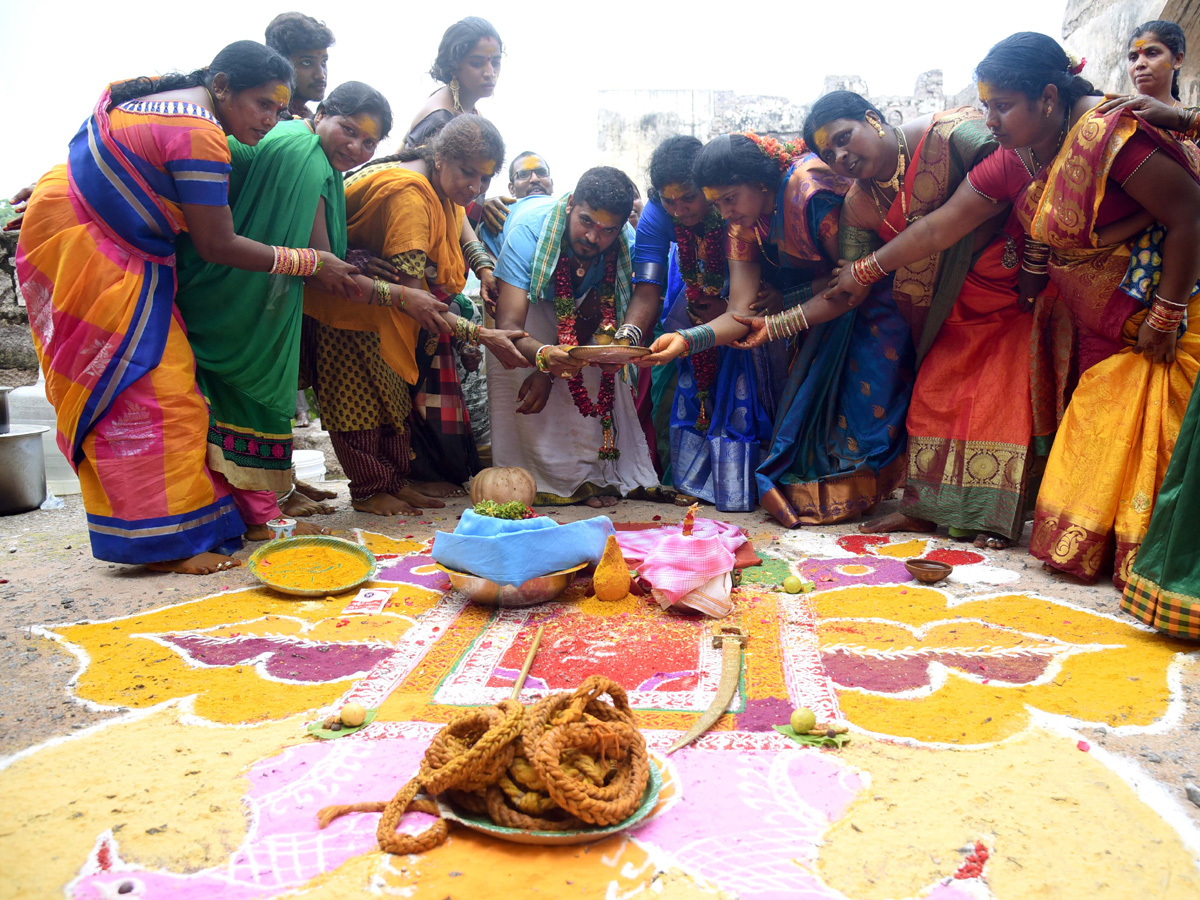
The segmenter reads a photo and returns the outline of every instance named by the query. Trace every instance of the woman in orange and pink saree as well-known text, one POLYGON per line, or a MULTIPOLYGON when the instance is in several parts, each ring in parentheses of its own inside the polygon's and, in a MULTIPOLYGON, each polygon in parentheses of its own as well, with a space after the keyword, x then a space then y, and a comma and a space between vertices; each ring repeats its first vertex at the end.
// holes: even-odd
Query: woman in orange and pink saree
POLYGON ((70 145, 69 160, 39 180, 22 224, 16 263, 49 396, 57 411, 59 445, 79 474, 94 556, 118 563, 144 563, 163 570, 204 574, 239 563, 227 554, 239 545, 244 524, 222 478, 205 465, 208 411, 196 384, 194 358, 175 303, 175 238, 186 229, 204 259, 241 268, 296 276, 313 274, 342 293, 353 269, 330 253, 268 246, 236 236, 226 198, 230 158, 227 133, 252 146, 272 128, 290 99, 291 64, 259 43, 241 41, 224 48, 209 67, 190 74, 120 82, 108 88, 70 145))

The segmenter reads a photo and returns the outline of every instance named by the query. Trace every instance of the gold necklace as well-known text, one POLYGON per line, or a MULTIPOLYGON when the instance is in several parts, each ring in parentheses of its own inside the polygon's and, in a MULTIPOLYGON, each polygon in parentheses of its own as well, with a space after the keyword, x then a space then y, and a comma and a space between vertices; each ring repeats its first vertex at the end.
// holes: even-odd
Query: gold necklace
MULTIPOLYGON (((1069 119, 1069 113, 1064 119, 1062 127, 1060 131, 1052 159, 1056 157, 1061 149, 1065 138, 1069 119)), ((1028 148, 1031 161, 1032 161, 1035 167, 1036 171, 1040 171, 1044 167, 1038 158, 1032 145, 1028 148)), ((1036 176, 1034 171, 1030 171, 1030 175, 1036 176)))
POLYGON ((873 178, 869 179, 872 199, 880 213, 882 219, 886 219, 888 211, 896 195, 900 196, 903 218, 908 221, 907 200, 903 190, 903 181, 906 173, 909 154, 909 150, 906 137, 900 127, 892 126, 897 138, 897 161, 892 177, 886 182, 880 182, 873 178), (884 192, 885 189, 893 191, 893 197, 890 201, 884 192), (880 199, 884 201, 881 206, 880 199))

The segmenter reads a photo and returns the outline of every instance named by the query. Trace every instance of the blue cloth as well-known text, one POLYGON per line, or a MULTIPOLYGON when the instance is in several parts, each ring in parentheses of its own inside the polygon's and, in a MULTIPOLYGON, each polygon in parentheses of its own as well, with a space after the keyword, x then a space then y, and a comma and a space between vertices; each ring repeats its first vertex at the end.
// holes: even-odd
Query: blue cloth
MULTIPOLYGON (((832 321, 813 326, 794 359, 775 422, 770 448, 756 475, 760 497, 778 484, 829 483, 858 472, 876 473, 891 463, 906 449, 905 421, 915 375, 915 358, 910 329, 894 303, 890 278, 876 285, 863 304, 832 321)), ((796 514, 825 521, 835 521, 861 513, 880 498, 868 494, 852 499, 863 508, 842 508, 845 499, 818 489, 820 509, 795 509, 796 514)))
POLYGON ((486 578, 500 584, 519 585, 530 579, 586 563, 599 563, 607 538, 616 533, 611 520, 603 515, 562 525, 545 516, 522 520, 508 520, 479 515, 467 508, 453 533, 436 532, 432 551, 433 559, 447 568, 486 578))
POLYGON ((520 209, 526 202, 542 195, 531 195, 533 196, 518 199, 515 203, 508 207, 509 215, 499 233, 493 232, 485 223, 481 223, 476 229, 477 234, 492 255, 493 259, 497 260, 502 249, 507 226, 514 212, 520 209))
MULTIPOLYGON (((762 445, 770 439, 772 402, 769 396, 770 379, 761 379, 756 358, 764 353, 741 351, 726 347, 718 349, 717 378, 709 393, 710 425, 706 433, 700 433, 694 425, 701 411, 691 359, 676 359, 678 375, 670 415, 670 476, 675 488, 714 504, 720 512, 753 511, 757 497, 754 474, 760 459, 762 445)), ((660 263, 666 275, 666 287, 660 323, 667 332, 689 327, 686 310, 686 286, 679 268, 674 222, 657 201, 647 204, 639 221, 637 249, 634 258, 635 281, 639 261, 660 263)), ((728 295, 728 276, 721 296, 728 295)), ((704 259, 697 260, 703 270, 704 259)))
POLYGON ((718 374, 711 393, 715 400, 709 429, 702 435, 694 426, 699 412, 698 391, 690 358, 678 358, 679 372, 671 415, 671 468, 675 488, 714 504, 719 511, 738 512, 753 511, 757 498, 754 473, 759 464, 762 445, 769 440, 772 429, 769 399, 760 396, 760 381, 755 358, 762 350, 746 351, 722 346, 718 352, 718 374))
POLYGON ((666 279, 669 265, 668 257, 675 240, 675 223, 662 207, 660 201, 652 200, 644 206, 636 231, 636 239, 632 254, 632 261, 634 274, 633 283, 654 283, 663 286, 666 279), (659 275, 649 277, 643 274, 647 265, 654 266, 659 275))

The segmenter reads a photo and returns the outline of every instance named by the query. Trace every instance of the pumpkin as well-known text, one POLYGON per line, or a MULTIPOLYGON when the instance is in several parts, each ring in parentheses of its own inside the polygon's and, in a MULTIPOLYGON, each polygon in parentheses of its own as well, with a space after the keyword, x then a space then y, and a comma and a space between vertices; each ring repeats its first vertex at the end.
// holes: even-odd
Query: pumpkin
POLYGON ((489 499, 498 504, 516 501, 532 506, 537 490, 536 481, 530 472, 520 467, 493 467, 484 469, 474 476, 470 486, 470 499, 473 505, 489 499))
POLYGON ((595 595, 600 601, 615 602, 623 599, 630 591, 631 581, 628 568, 615 536, 609 535, 606 541, 604 552, 593 577, 593 587, 595 595))

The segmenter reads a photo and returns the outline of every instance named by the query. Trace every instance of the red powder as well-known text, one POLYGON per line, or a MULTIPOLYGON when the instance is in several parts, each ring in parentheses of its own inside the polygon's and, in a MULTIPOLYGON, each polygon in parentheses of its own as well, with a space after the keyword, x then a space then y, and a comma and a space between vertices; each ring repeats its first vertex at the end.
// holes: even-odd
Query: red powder
POLYGON ((966 550, 950 549, 936 549, 927 554, 922 558, 946 563, 952 565, 965 565, 983 562, 985 557, 978 553, 966 550))
POLYGON ((883 535, 857 535, 844 535, 837 538, 837 544, 844 549, 857 555, 865 555, 868 551, 868 547, 888 543, 891 539, 883 535))

